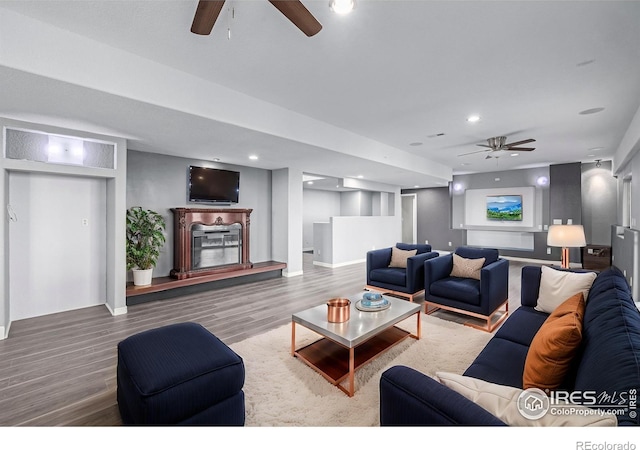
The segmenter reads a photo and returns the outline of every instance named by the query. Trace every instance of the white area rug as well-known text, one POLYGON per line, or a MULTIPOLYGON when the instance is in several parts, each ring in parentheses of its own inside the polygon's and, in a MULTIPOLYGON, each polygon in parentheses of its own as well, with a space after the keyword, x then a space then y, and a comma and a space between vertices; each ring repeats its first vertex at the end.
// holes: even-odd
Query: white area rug
MULTIPOLYGON (((406 365, 432 376, 439 370, 462 374, 493 335, 488 333, 430 316, 422 315, 422 340, 406 339, 356 372, 356 394, 350 398, 299 359, 290 356, 291 334, 291 324, 229 346, 244 359, 246 378, 244 387, 246 408, 246 426, 379 426, 379 382, 382 372, 393 365, 406 365)), ((304 343, 316 340, 319 336, 301 326, 296 326, 296 348, 301 347, 304 343)), ((402 328, 415 332, 416 318, 412 317, 400 324, 402 328)))

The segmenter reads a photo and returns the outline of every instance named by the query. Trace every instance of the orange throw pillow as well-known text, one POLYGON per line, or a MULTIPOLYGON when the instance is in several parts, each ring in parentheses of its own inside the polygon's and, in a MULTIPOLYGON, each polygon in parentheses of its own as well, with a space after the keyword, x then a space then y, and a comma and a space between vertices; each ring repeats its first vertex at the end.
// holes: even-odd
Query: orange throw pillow
POLYGON ((542 325, 532 340, 525 362, 523 377, 523 389, 534 388, 553 390, 558 388, 561 384, 570 367, 571 362, 582 340, 582 325, 585 308, 585 303, 583 293, 579 292, 566 300, 555 309, 542 325))

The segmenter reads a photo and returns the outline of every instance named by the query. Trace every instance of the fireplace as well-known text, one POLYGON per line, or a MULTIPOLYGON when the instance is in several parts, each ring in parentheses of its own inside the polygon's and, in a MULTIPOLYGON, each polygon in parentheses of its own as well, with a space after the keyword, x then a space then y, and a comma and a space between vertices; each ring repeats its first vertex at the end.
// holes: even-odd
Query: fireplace
POLYGON ((174 268, 171 272, 171 276, 182 279, 250 268, 252 264, 249 259, 249 245, 250 217, 251 209, 216 209, 194 208, 174 208, 174 268))
POLYGON ((237 223, 227 225, 212 225, 194 224, 191 228, 191 267, 194 269, 200 269, 237 264, 241 264, 242 248, 242 243, 241 234, 242 226, 237 223))

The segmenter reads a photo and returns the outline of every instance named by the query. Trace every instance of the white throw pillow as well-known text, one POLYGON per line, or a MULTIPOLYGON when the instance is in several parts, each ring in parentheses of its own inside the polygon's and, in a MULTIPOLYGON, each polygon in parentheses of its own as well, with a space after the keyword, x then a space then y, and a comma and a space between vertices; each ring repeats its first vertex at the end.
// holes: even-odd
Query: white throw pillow
POLYGON ((436 372, 436 378, 444 385, 464 396, 492 414, 505 423, 512 426, 574 426, 578 427, 587 426, 617 426, 617 417, 613 414, 602 414, 582 405, 565 404, 564 406, 553 405, 570 414, 552 414, 550 409, 542 418, 533 420, 524 417, 518 409, 518 399, 523 390, 518 388, 496 384, 471 377, 445 372, 436 372))
POLYGON ((542 312, 551 313, 561 304, 567 299, 582 291, 585 301, 586 301, 590 289, 597 275, 593 272, 581 273, 557 270, 543 265, 542 270, 538 297, 535 309, 542 312))

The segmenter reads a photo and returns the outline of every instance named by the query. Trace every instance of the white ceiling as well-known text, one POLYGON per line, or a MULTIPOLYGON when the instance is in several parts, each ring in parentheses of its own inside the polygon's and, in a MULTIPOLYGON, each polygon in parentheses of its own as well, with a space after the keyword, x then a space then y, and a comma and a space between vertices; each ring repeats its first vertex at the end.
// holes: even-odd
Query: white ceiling
MULTIPOLYGON (((196 36, 189 31, 197 0, 149 1, 0 1, 0 12, 19 14, 86 37, 98 52, 100 43, 180 71, 186 81, 176 88, 176 106, 155 104, 114 94, 109 88, 81 86, 70 80, 50 78, 3 62, 0 41, 0 115, 70 127, 93 129, 130 138, 130 148, 204 159, 220 158, 222 162, 274 169, 293 165, 307 172, 340 178, 359 176, 403 187, 444 185, 453 173, 483 172, 570 162, 612 158, 640 103, 640 1, 407 1, 359 0, 356 10, 346 17, 330 12, 327 0, 302 1, 324 27, 315 37, 306 37, 265 0, 229 0, 210 36, 196 36), (308 120, 303 128, 289 122, 274 124, 280 116, 269 117, 272 129, 294 128, 290 132, 247 126, 186 111, 178 105, 181 96, 198 101, 188 81, 195 77, 308 120), (514 157, 503 151, 499 159, 486 159, 484 152, 463 157, 457 155, 482 149, 475 145, 500 134, 508 137, 508 143, 534 137, 536 150, 514 157), (334 145, 323 129, 347 131, 349 137, 334 145), (481 121, 471 124, 465 120, 469 114, 480 114, 481 121), (605 108, 597 114, 578 114, 592 108, 605 108), (246 159, 250 152, 260 155, 258 162, 246 159), (371 158, 367 157, 366 145, 371 145, 371 158)), ((38 33, 38 26, 24 27, 15 32, 38 33)), ((132 79, 136 77, 135 67, 121 67, 132 79)))

